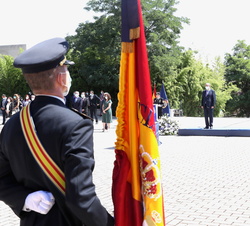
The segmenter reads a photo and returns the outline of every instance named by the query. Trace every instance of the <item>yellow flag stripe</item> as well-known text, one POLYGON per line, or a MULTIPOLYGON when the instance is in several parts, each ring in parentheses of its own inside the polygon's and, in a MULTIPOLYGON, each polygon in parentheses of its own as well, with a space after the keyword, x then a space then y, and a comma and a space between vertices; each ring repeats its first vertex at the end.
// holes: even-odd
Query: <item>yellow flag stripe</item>
POLYGON ((64 194, 65 194, 65 178, 64 174, 61 170, 51 158, 47 153, 41 143, 37 136, 35 131, 34 130, 34 125, 31 120, 30 111, 30 105, 26 106, 28 107, 25 107, 21 110, 20 117, 22 128, 23 129, 25 138, 32 154, 34 158, 35 158, 39 165, 48 177, 60 191, 64 194))

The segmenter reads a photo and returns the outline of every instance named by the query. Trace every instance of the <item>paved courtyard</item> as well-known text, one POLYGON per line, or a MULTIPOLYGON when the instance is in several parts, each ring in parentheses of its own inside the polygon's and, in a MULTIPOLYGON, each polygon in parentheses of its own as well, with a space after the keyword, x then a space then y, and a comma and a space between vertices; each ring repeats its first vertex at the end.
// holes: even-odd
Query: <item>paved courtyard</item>
MULTIPOLYGON (((199 225, 217 226, 221 225, 250 226, 250 138, 244 137, 213 137, 191 136, 161 136, 160 139, 162 143, 159 147, 162 165, 162 179, 164 194, 166 224, 170 226, 199 225)), ((115 131, 116 121, 113 122, 112 129, 107 133, 101 133, 101 124, 95 125, 94 137, 95 141, 95 151, 96 165, 94 173, 94 180, 96 185, 97 193, 103 204, 112 215, 113 209, 111 198, 111 184, 113 164, 115 158, 114 153, 115 131)), ((214 127, 227 128, 250 128, 250 119, 237 119, 215 118, 214 127)), ((4 203, 0 202, 0 226, 18 226, 18 219, 4 203)), ((193 118, 175 118, 180 124, 181 128, 187 128, 204 127, 204 118, 193 118)))

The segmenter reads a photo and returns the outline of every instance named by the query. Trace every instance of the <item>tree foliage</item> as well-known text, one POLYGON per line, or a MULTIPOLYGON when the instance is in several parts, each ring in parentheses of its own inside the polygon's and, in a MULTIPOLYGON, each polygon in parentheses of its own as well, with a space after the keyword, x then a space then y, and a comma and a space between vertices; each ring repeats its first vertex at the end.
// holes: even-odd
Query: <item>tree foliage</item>
MULTIPOLYGON (((90 0, 86 9, 103 14, 92 23, 88 22, 80 24, 76 31, 76 35, 67 37, 73 49, 70 53, 71 56, 76 63, 75 69, 71 68, 71 72, 73 79, 72 89, 85 90, 94 89, 95 91, 104 90, 110 92, 114 98, 118 91, 119 65, 120 61, 121 11, 120 1, 116 0, 90 0)), ((163 80, 174 81, 176 76, 175 68, 178 63, 182 48, 178 46, 178 39, 182 28, 182 24, 189 21, 185 18, 181 18, 174 16, 176 0, 167 0, 149 1, 142 0, 143 12, 147 42, 148 54, 152 80, 159 84, 163 80)))
POLYGON ((24 95, 29 92, 29 88, 23 77, 21 70, 14 67, 13 64, 13 57, 6 55, 0 55, 0 89, 2 93, 4 93, 8 96, 13 96, 13 94, 17 93, 21 95, 24 95))
POLYGON ((105 16, 101 16, 95 23, 90 23, 80 24, 76 31, 77 35, 73 36, 67 38, 72 46, 71 56, 76 63, 76 65, 73 69, 73 87, 83 90, 88 90, 93 89, 97 91, 106 88, 114 88, 114 84, 117 88, 118 81, 119 63, 119 49, 117 45, 118 42, 117 37, 117 31, 112 28, 108 26, 113 23, 112 18, 106 18, 105 16))
POLYGON ((149 63, 151 71, 151 78, 153 82, 160 83, 165 80, 171 81, 175 81, 176 71, 175 73, 176 67, 180 62, 181 53, 183 48, 179 46, 178 40, 180 36, 181 29, 183 28, 182 23, 189 23, 189 19, 181 17, 176 17, 174 14, 176 11, 175 5, 177 4, 175 0, 163 1, 157 1, 151 0, 149 1, 142 1, 143 7, 143 12, 145 28, 145 32, 147 43, 148 55, 149 59, 149 63))
POLYGON ((216 91, 217 101, 215 109, 215 115, 220 115, 218 114, 225 111, 225 107, 226 103, 231 97, 230 93, 235 90, 235 86, 230 83, 226 84, 224 79, 225 67, 218 57, 215 61, 213 66, 209 67, 209 65, 205 65, 200 61, 195 59, 193 51, 189 50, 182 54, 181 61, 176 72, 177 76, 175 81, 171 85, 169 82, 165 82, 165 86, 167 91, 169 95, 170 105, 173 108, 182 109, 185 116, 202 116, 203 112, 200 107, 201 105, 202 92, 204 89, 205 83, 210 83, 213 89, 216 91))
POLYGON ((250 117, 250 45, 248 45, 243 41, 238 41, 238 43, 234 46, 232 54, 227 53, 225 59, 226 71, 225 76, 227 82, 230 82, 238 87, 238 90, 232 93, 233 98, 229 101, 227 105, 227 109, 231 114, 235 114, 239 116, 245 116, 250 117))
MULTIPOLYGON (((169 98, 171 108, 183 108, 185 116, 199 116, 204 115, 200 108, 201 102, 201 94, 206 82, 210 82, 217 95, 217 103, 214 115, 218 115, 221 111, 225 112, 225 107, 226 103, 231 97, 230 93, 235 90, 235 86, 230 82, 226 84, 224 78, 225 68, 218 58, 212 67, 203 64, 194 58, 192 50, 186 51, 180 46, 178 41, 183 23, 190 23, 187 18, 175 16, 177 0, 142 0, 143 13, 151 77, 152 84, 155 83, 159 89, 163 81, 169 98)), ((72 89, 81 91, 93 89, 95 92, 102 90, 110 92, 115 101, 118 90, 119 68, 120 61, 121 9, 120 1, 116 0, 90 0, 85 9, 103 14, 99 17, 96 17, 94 22, 81 23, 76 30, 76 35, 67 37, 73 50, 69 53, 71 58, 76 62, 76 66, 71 68, 71 72, 73 79, 72 89)))

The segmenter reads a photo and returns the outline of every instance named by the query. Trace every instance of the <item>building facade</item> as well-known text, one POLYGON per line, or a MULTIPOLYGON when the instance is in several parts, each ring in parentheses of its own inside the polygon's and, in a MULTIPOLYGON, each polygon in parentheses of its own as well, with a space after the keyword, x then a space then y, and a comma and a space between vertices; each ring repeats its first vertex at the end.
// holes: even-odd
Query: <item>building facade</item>
POLYGON ((19 54, 25 50, 26 50, 26 44, 19 44, 17 45, 0 45, 0 55, 9 55, 13 57, 14 58, 16 58, 19 54))

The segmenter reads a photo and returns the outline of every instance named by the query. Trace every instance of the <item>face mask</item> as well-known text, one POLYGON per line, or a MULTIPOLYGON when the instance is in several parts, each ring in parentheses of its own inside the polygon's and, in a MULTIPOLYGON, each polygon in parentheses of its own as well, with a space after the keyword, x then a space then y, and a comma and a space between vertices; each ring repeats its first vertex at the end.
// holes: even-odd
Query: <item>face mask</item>
POLYGON ((205 89, 208 90, 211 88, 208 86, 206 86, 205 89))
POLYGON ((90 94, 91 97, 95 96, 93 95, 95 94, 90 94))
POLYGON ((71 85, 72 80, 68 71, 66 73, 67 78, 66 79, 66 85, 65 83, 66 89, 63 93, 64 96, 67 96, 69 92, 71 85))
POLYGON ((81 95, 82 98, 85 98, 85 95, 81 95))
POLYGON ((108 97, 106 96, 103 98, 108 99, 108 97))
POLYGON ((79 97, 79 94, 75 93, 74 95, 75 97, 79 97))

